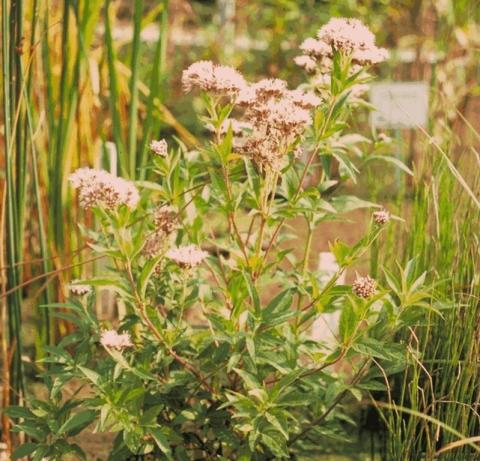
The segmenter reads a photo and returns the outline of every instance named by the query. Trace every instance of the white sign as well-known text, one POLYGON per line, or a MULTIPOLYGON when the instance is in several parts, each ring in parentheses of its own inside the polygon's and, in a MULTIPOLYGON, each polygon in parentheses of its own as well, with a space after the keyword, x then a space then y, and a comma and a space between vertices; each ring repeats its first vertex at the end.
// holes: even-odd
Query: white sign
POLYGON ((395 82, 371 84, 370 91, 370 101, 377 109, 370 114, 370 123, 377 128, 415 128, 419 126, 425 127, 428 116, 428 86, 426 82, 421 81, 419 82, 395 82))

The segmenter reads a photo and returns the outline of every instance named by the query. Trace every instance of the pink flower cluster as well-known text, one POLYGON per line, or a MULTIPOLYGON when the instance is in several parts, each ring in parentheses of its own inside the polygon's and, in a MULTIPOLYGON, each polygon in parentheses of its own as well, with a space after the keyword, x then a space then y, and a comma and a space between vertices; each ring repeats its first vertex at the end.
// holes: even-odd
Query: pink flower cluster
POLYGON ((210 61, 200 61, 194 63, 184 70, 182 76, 182 82, 184 90, 188 92, 196 87, 205 91, 209 91, 220 94, 225 94, 229 95, 234 94, 241 90, 245 85, 245 79, 239 72, 232 67, 214 64, 210 61))
POLYGON ((154 154, 165 158, 168 152, 168 145, 166 140, 164 139, 160 139, 162 140, 152 140, 150 144, 150 149, 152 150, 154 154))
POLYGON ((367 49, 375 46, 375 36, 360 20, 353 18, 331 18, 329 22, 320 29, 317 34, 318 39, 326 44, 331 46, 333 49, 342 51, 348 53, 361 49, 367 49))
POLYGON ((179 226, 178 214, 176 212, 171 206, 159 206, 154 210, 153 215, 154 231, 147 237, 143 249, 143 253, 145 256, 150 258, 158 255, 168 247, 169 237, 179 226))
POLYGON ((192 268, 197 266, 202 263, 205 258, 208 257, 208 253, 200 249, 194 245, 185 246, 171 249, 166 253, 167 257, 175 262, 180 266, 184 268, 192 268))
POLYGON ((364 277, 357 277, 355 281, 353 282, 352 287, 354 294, 361 298, 367 299, 373 296, 376 292, 376 288, 377 284, 375 280, 368 275, 364 277))
POLYGON ((334 51, 338 51, 351 57, 353 63, 362 66, 376 64, 385 61, 388 57, 388 51, 384 48, 377 47, 375 43, 375 35, 360 20, 352 18, 333 18, 319 30, 317 34, 317 38, 308 38, 301 44, 300 49, 304 54, 295 58, 295 63, 306 70, 308 72, 313 73, 317 70, 316 65, 329 67, 334 51))
POLYGON ((123 204, 131 208, 135 207, 140 198, 138 191, 132 182, 113 175, 104 170, 99 170, 87 168, 80 168, 69 176, 69 180, 74 188, 79 190, 80 205, 86 209, 96 206, 102 206, 109 209, 114 209, 123 204))
POLYGON ((92 291, 92 287, 90 285, 77 283, 77 280, 72 280, 70 284, 68 286, 69 292, 76 296, 83 296, 91 292, 92 291))
POLYGON ((101 333, 100 342, 104 348, 110 348, 117 349, 119 350, 133 346, 129 333, 124 333, 120 334, 114 330, 105 330, 101 333))
POLYGON ((165 234, 171 234, 174 230, 178 228, 179 223, 178 219, 178 215, 174 208, 170 206, 161 205, 156 208, 153 213, 153 220, 156 232, 161 232, 165 234))
POLYGON ((237 152, 250 157, 261 169, 280 170, 285 160, 285 156, 291 149, 296 140, 312 122, 310 111, 321 103, 321 99, 312 92, 305 92, 299 89, 289 90, 285 81, 278 79, 264 79, 252 84, 248 83, 238 71, 229 67, 216 65, 209 61, 201 61, 193 64, 183 72, 182 80, 185 90, 189 91, 195 87, 217 94, 228 96, 233 103, 244 110, 242 120, 228 119, 221 125, 220 134, 225 134, 230 126, 237 137, 234 141, 234 145, 237 152))
POLYGON ((385 209, 379 211, 377 211, 373 213, 373 218, 375 223, 379 225, 383 225, 387 223, 391 218, 391 216, 389 212, 385 209))
POLYGON ((236 144, 237 151, 250 157, 261 169, 280 170, 284 163, 285 156, 294 142, 312 122, 310 111, 321 103, 321 99, 312 92, 305 92, 299 89, 289 90, 285 81, 277 79, 265 79, 247 86, 238 95, 236 103, 245 109, 244 118, 253 128, 250 135, 241 142, 236 144))

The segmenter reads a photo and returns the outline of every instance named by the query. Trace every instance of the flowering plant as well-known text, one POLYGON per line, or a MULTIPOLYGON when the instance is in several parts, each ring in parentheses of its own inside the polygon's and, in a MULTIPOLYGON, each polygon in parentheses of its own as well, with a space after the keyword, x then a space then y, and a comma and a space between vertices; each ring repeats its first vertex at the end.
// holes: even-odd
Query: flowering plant
POLYGON ((336 284, 348 266, 353 266, 379 236, 391 217, 387 211, 376 212, 364 237, 352 247, 338 240, 330 245, 340 269, 325 282, 311 266, 313 229, 322 223, 339 218, 345 212, 374 204, 338 192, 342 182, 355 179, 367 157, 356 145, 369 140, 345 134, 352 110, 362 104, 360 87, 368 81, 367 65, 383 60, 387 53, 375 46, 372 33, 357 20, 334 19, 320 30, 317 39, 308 39, 301 47, 306 54, 296 61, 314 75, 308 84, 291 91, 283 80, 267 79, 249 84, 236 69, 204 61, 193 64, 182 74, 185 91, 201 90, 206 114, 201 117, 213 140, 194 151, 169 147, 164 140, 151 143, 153 171, 158 179, 135 184, 102 171, 79 169, 71 177, 71 185, 78 189, 80 204, 96 215, 98 228, 84 230, 91 249, 111 262, 100 277, 72 282, 70 302, 53 306, 58 316, 72 322, 78 328, 49 351, 49 367, 44 375, 49 391, 49 401, 31 401, 29 409, 10 408, 10 415, 23 419, 17 426, 35 441, 20 448, 22 454, 33 454, 35 459, 60 459, 64 453, 82 451, 69 439, 95 420, 95 430, 117 432, 110 460, 126 459, 132 454, 155 453, 158 459, 264 460, 285 459, 317 450, 319 437, 340 438, 349 419, 343 404, 351 398, 361 400, 363 392, 383 388, 380 372, 371 364, 382 362, 382 374, 401 369, 404 358, 402 347, 391 340, 398 326, 415 320, 415 308, 423 306, 422 280, 411 281, 408 268, 399 279, 388 272, 388 289, 380 288, 371 276, 359 277, 352 286, 336 284), (124 311, 115 329, 98 320, 94 312, 96 286, 113 288, 124 311), (333 344, 311 339, 311 323, 325 312, 341 311, 338 333, 333 344), (301 251, 286 230, 289 223, 306 223, 307 238, 301 251), (88 387, 87 397, 63 399, 62 388, 69 382, 88 387))

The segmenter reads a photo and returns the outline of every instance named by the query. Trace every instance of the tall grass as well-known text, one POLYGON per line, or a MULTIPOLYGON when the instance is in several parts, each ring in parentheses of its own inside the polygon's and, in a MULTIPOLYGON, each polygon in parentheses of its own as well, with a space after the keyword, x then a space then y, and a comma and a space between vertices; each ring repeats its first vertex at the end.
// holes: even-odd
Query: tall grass
MULTIPOLYGON (((22 34, 22 28, 16 25, 16 20, 22 15, 22 1, 16 2, 14 7, 7 9, 7 0, 2 0, 2 65, 3 75, 2 96, 4 120, 4 155, 5 178, 3 191, 4 213, 2 217, 4 221, 5 250, 2 267, 6 268, 6 288, 16 286, 21 278, 21 269, 18 264, 22 248, 23 234, 22 218, 24 214, 25 200, 25 175, 24 146, 22 127, 24 120, 24 112, 21 105, 22 93, 22 65, 19 45, 22 34)), ((4 400, 18 402, 23 394, 24 384, 22 365, 21 312, 22 303, 20 292, 14 292, 7 296, 3 307, 6 311, 5 319, 8 325, 3 325, 3 342, 9 342, 8 357, 3 358, 11 362, 9 373, 3 373, 8 376, 11 384, 10 393, 4 392, 4 400)))
POLYGON ((405 331, 402 341, 408 345, 410 364, 405 371, 394 383, 390 399, 393 408, 386 413, 387 437, 386 460, 434 459, 438 454, 444 460, 463 461, 473 456, 472 447, 454 434, 443 429, 441 423, 468 438, 478 435, 480 420, 478 409, 480 402, 480 377, 478 367, 480 328, 480 271, 480 242, 478 236, 478 224, 480 220, 480 210, 476 198, 480 197, 480 180, 467 172, 480 168, 479 157, 470 150, 460 148, 452 142, 454 134, 450 132, 448 138, 449 151, 445 152, 440 145, 431 142, 424 152, 423 168, 419 172, 420 179, 415 187, 410 229, 403 256, 406 261, 415 257, 415 269, 418 276, 426 270, 434 287, 432 305, 439 313, 432 312, 425 318, 421 318, 417 328, 405 331), (395 410, 396 406, 416 411, 407 415, 400 410, 395 410), (436 424, 425 419, 425 415, 440 422, 436 424))
MULTIPOLYGON (((163 0, 147 12, 143 0, 136 0, 131 17, 134 32, 130 41, 117 42, 112 39, 112 32, 117 26, 117 2, 94 0, 1 0, 1 4, 2 120, 4 127, 2 135, 1 226, 2 248, 0 256, 2 325, 0 329, 2 344, 3 389, 2 406, 23 401, 25 393, 25 365, 22 360, 26 346, 35 348, 37 357, 42 357, 44 345, 51 343, 66 327, 48 318, 48 310, 37 307, 64 296, 65 285, 71 278, 81 276, 79 253, 84 247, 75 224, 80 211, 67 191, 67 175, 78 166, 101 166, 105 141, 113 141, 120 155, 121 174, 135 178, 145 177, 144 167, 149 140, 157 135, 161 125, 171 125, 189 145, 196 141, 163 105, 161 89, 166 76, 168 17, 168 0, 163 0), (146 50, 141 41, 141 30, 152 23, 157 23, 160 33, 154 47, 154 57, 147 83, 139 70, 146 50), (30 338, 24 341, 24 320, 35 318, 36 337, 33 345, 30 338), (128 58, 122 62, 118 56, 126 54, 128 58)), ((8 420, 3 418, 4 436, 8 420)))

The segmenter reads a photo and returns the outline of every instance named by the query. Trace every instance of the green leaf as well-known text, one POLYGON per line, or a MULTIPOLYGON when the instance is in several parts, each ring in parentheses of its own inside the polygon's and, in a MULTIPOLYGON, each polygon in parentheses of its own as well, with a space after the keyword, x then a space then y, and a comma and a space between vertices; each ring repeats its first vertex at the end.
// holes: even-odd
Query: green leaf
POLYGON ((14 460, 33 454, 33 452, 37 449, 39 445, 34 443, 25 443, 19 447, 14 451, 12 455, 12 459, 14 460))
POLYGON ((362 392, 358 388, 350 387, 348 390, 358 402, 361 402, 362 398, 362 392))
POLYGON ((150 435, 151 434, 157 445, 160 449, 166 456, 169 460, 173 460, 171 449, 167 438, 160 428, 151 428, 153 429, 149 429, 150 435))
POLYGON ((60 428, 58 432, 61 434, 66 433, 71 436, 76 435, 89 425, 96 417, 96 412, 92 410, 85 410, 74 415, 69 418, 60 428))
POLYGON ((288 392, 289 393, 285 394, 276 402, 276 406, 283 407, 290 407, 303 406, 307 405, 311 402, 310 395, 301 392, 296 390, 288 392))
POLYGON ((283 436, 287 441, 289 436, 287 431, 285 428, 277 418, 277 417, 270 413, 265 413, 266 418, 272 426, 276 428, 283 436))
POLYGON ((98 385, 100 381, 101 376, 99 374, 92 370, 81 366, 78 366, 78 368, 93 384, 98 385))
POLYGON ((24 432, 29 436, 34 438, 38 440, 44 440, 47 435, 45 429, 41 427, 38 427, 38 424, 34 425, 32 424, 36 424, 31 422, 32 423, 26 424, 28 423, 22 424, 17 424, 15 427, 15 432, 19 432, 23 431, 24 432))
POLYGON ((252 455, 250 451, 246 448, 243 448, 237 455, 237 461, 251 461, 252 455))
POLYGON ((354 331, 357 324, 357 316, 355 310, 351 304, 346 304, 343 308, 341 312, 340 320, 339 325, 339 333, 343 343, 347 343, 350 339, 354 331))
POLYGON ((35 452, 35 454, 32 458, 32 461, 41 461, 46 458, 45 457, 47 454, 48 456, 51 447, 43 446, 44 445, 40 446, 39 446, 35 452))
POLYGON ((145 295, 149 280, 154 272, 155 268, 161 257, 157 256, 148 260, 147 261, 142 269, 141 273, 138 280, 138 290, 140 294, 142 299, 146 296, 145 295))
POLYGON ((356 184, 356 175, 359 171, 355 165, 350 159, 347 155, 341 152, 337 152, 332 155, 339 163, 339 170, 341 178, 350 178, 356 184))
POLYGON ((244 370, 238 369, 239 368, 234 368, 234 370, 243 380, 249 389, 257 389, 262 388, 261 384, 260 383, 257 379, 256 377, 244 370))
POLYGON ((227 372, 229 372, 236 367, 242 357, 240 353, 233 353, 230 357, 228 361, 227 368, 227 372))
POLYGON ((254 364, 256 363, 256 351, 254 339, 250 336, 247 336, 246 339, 246 345, 248 353, 250 356, 254 364))
POLYGON ((384 344, 372 338, 363 338, 352 345, 352 349, 359 353, 387 360, 392 360, 393 358, 392 354, 389 353, 384 344))
POLYGON ((365 161, 366 162, 368 162, 372 160, 378 160, 393 164, 395 166, 409 175, 412 176, 414 175, 413 171, 400 160, 397 158, 393 156, 385 155, 372 155, 368 157, 367 157, 365 161))
POLYGON ((262 312, 262 317, 264 322, 268 323, 273 320, 274 320, 275 314, 282 313, 286 310, 290 309, 292 302, 292 289, 286 289, 275 297, 267 306, 262 312))
POLYGON ((158 405, 155 405, 152 407, 144 411, 140 419, 140 424, 142 425, 146 425, 155 424, 158 416, 163 409, 164 407, 163 403, 158 405))
POLYGON ((362 208, 367 208, 378 207, 378 205, 374 203, 367 201, 361 199, 355 196, 347 195, 342 195, 344 196, 333 197, 331 201, 332 204, 337 211, 342 213, 351 211, 362 208))
POLYGON ((368 382, 357 385, 360 389, 372 391, 384 391, 386 390, 386 386, 384 383, 374 380, 368 382))
POLYGON ((262 442, 272 451, 274 455, 281 458, 284 457, 288 457, 288 452, 285 441, 282 435, 278 433, 270 431, 268 434, 264 433, 261 436, 262 442))
POLYGON ((10 417, 11 418, 30 418, 34 417, 34 414, 28 409, 24 407, 18 406, 12 406, 3 410, 3 413, 10 417))
POLYGON ((248 290, 251 300, 252 300, 255 311, 256 314, 260 314, 261 307, 260 300, 258 293, 253 283, 251 276, 245 271, 242 272, 242 273, 247 285, 248 290))
POLYGON ((290 372, 279 380, 271 390, 271 397, 274 401, 281 393, 298 379, 301 377, 304 371, 301 367, 300 369, 294 370, 290 372))
POLYGON ((352 248, 343 242, 337 239, 333 244, 331 243, 329 244, 330 250, 334 255, 337 262, 340 266, 347 265, 348 263, 348 259, 352 252, 352 248))
POLYGON ((74 453, 77 455, 78 459, 82 459, 85 460, 86 458, 86 456, 83 450, 76 444, 73 444, 69 446, 67 454, 68 453, 74 453))

